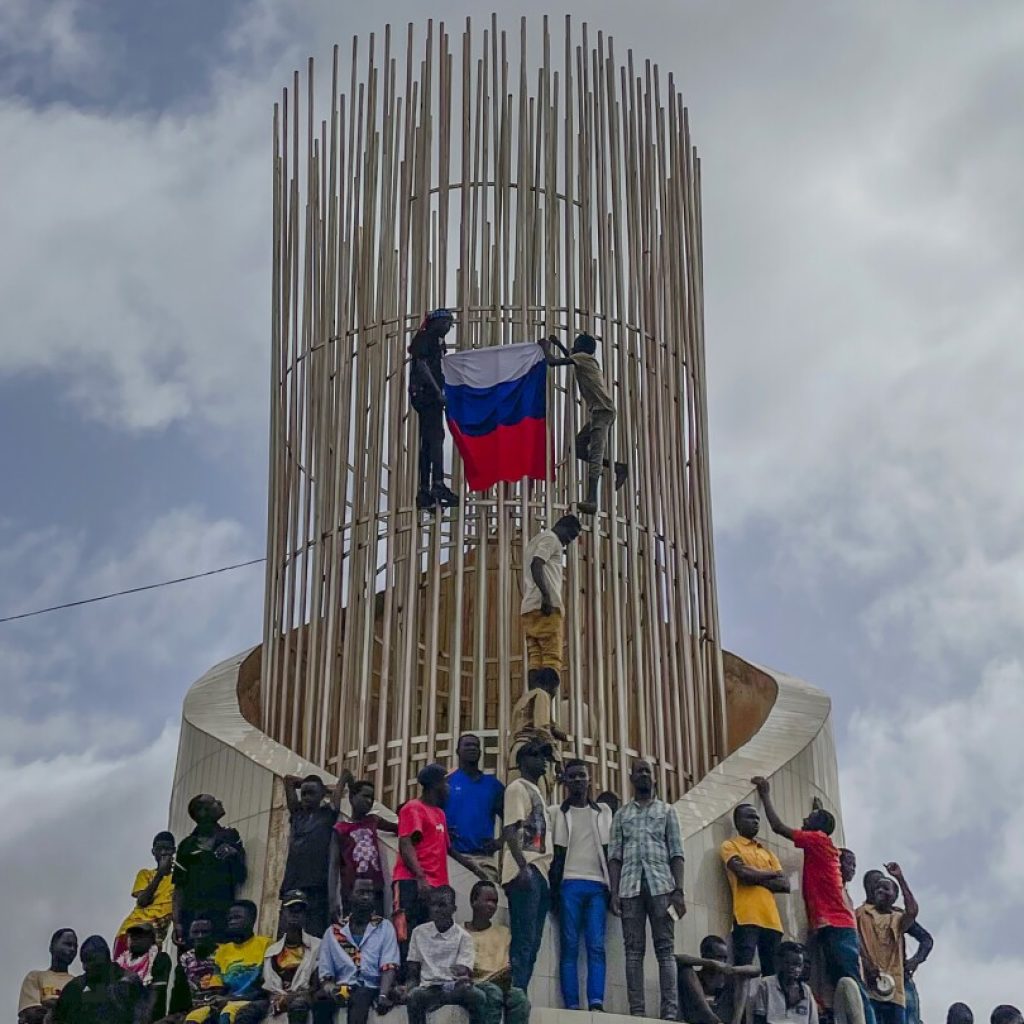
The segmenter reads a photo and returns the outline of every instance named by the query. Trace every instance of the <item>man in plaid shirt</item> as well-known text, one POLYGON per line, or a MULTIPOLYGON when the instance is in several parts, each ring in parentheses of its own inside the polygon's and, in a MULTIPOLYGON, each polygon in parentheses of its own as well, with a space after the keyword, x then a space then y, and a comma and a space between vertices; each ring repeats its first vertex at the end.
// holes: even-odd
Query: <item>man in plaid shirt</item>
POLYGON ((654 796, 654 778, 651 763, 638 759, 633 765, 630 779, 635 797, 615 814, 608 854, 612 912, 621 917, 625 950, 627 991, 631 1015, 645 1016, 644 983, 644 960, 646 949, 646 923, 649 918, 658 965, 661 999, 660 1018, 674 1021, 678 1015, 677 970, 674 954, 674 922, 686 913, 683 889, 684 856, 680 826, 674 809, 654 796))

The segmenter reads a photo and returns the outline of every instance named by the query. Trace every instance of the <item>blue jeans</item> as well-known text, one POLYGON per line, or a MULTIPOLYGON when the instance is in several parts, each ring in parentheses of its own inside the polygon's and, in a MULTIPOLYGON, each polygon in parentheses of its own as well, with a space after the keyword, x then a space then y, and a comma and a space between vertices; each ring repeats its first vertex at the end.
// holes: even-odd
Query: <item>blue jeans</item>
POLYGON ((816 935, 823 951, 826 970, 832 985, 844 978, 850 978, 856 981, 859 987, 864 1008, 865 1024, 877 1024, 871 1001, 864 986, 861 974, 859 937, 856 929, 826 926, 817 930, 816 935))
POLYGON ((877 1024, 905 1024, 906 1018, 905 1008, 893 1002, 872 1000, 871 1002, 877 1024))
POLYGON ((604 1003, 605 973, 605 928, 609 899, 608 888, 602 882, 571 879, 562 883, 560 891, 560 918, 561 922, 560 951, 560 978, 563 1001, 567 1009, 580 1009, 579 983, 577 966, 580 935, 582 929, 587 955, 587 1007, 604 1003))
POLYGON ((541 943, 546 920, 550 907, 550 889, 547 879, 531 864, 527 869, 529 880, 524 885, 515 880, 505 886, 508 905, 511 936, 510 955, 512 986, 527 992, 541 943))

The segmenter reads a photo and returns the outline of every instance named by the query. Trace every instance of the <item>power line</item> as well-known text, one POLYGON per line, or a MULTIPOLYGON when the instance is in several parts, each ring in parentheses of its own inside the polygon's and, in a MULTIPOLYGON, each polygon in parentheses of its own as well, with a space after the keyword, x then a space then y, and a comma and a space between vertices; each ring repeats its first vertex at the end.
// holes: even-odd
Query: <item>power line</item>
POLYGON ((265 557, 254 559, 182 577, 136 587, 44 608, 0 618, 0 624, 28 618, 48 613, 72 608, 173 585, 219 574, 265 562, 265 557))

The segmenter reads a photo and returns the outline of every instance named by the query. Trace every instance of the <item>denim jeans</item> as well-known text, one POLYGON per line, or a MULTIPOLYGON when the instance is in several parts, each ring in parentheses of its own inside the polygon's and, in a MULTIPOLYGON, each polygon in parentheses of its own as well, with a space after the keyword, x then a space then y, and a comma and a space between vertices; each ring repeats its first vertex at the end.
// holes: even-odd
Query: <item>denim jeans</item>
POLYGON ((906 977, 905 982, 906 1014, 906 1024, 921 1024, 919 995, 915 983, 912 978, 906 977))
POLYGON ((563 1002, 567 1009, 580 1009, 578 966, 579 940, 582 932, 587 954, 587 1008, 604 1002, 605 974, 605 930, 609 896, 607 887, 602 882, 571 879, 563 882, 560 889, 560 977, 563 1002))
POLYGON ((677 967, 674 955, 674 919, 669 915, 670 893, 652 895, 644 877, 640 895, 621 899, 622 929, 625 952, 627 992, 630 1014, 636 1016, 646 1016, 644 992, 644 961, 646 950, 646 926, 649 918, 655 952, 659 967, 660 1007, 659 1017, 664 1020, 676 1020, 678 1015, 678 988, 677 967))
POLYGON ((862 981, 860 965, 860 950, 858 934, 855 928, 842 928, 831 926, 826 926, 817 930, 816 935, 823 951, 825 966, 830 981, 834 984, 844 978, 850 978, 856 982, 860 991, 864 1008, 865 1024, 877 1024, 870 999, 862 981))
POLYGON ((535 866, 531 865, 527 869, 529 880, 523 885, 517 880, 505 885, 508 906, 511 936, 510 959, 513 986, 527 993, 542 939, 550 904, 550 890, 548 881, 535 866))

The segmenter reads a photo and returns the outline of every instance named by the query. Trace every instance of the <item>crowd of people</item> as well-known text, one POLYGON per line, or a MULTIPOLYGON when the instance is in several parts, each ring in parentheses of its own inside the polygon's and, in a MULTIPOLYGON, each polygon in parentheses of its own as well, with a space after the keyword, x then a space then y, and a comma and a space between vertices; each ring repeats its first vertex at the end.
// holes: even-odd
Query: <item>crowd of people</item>
MULTIPOLYGON (((915 974, 932 949, 932 938, 917 921, 918 905, 898 864, 864 874, 865 901, 856 909, 846 887, 857 871, 854 854, 833 844, 834 817, 817 802, 799 829, 781 822, 765 778, 752 779, 771 829, 803 852, 802 892, 808 923, 806 944, 785 940, 777 900, 790 894, 791 880, 773 853, 759 842, 760 814, 750 803, 735 808, 735 835, 720 848, 734 908, 731 936, 704 936, 696 956, 675 953, 675 925, 686 912, 683 842, 677 813, 656 794, 654 767, 640 758, 630 766, 631 797, 622 805, 612 792, 593 797, 588 763, 559 753, 567 737, 552 714, 563 671, 563 555, 583 529, 577 516, 567 515, 531 538, 525 549, 520 624, 527 651, 527 691, 512 709, 509 760, 517 772, 507 785, 481 769, 482 744, 475 734, 458 738, 456 770, 432 763, 418 772, 419 795, 399 808, 397 824, 374 813, 375 786, 345 775, 329 794, 319 776, 284 778, 290 829, 276 937, 260 931, 256 904, 238 897, 246 878, 246 852, 239 832, 222 824, 226 809, 213 795, 199 794, 187 806, 195 827, 178 845, 167 831, 153 838, 153 866, 139 871, 130 892, 135 903, 110 944, 95 934, 80 945, 81 975, 69 973, 80 948, 74 930, 62 928, 51 939, 49 968, 28 972, 19 996, 19 1024, 258 1024, 329 1024, 343 1008, 352 1024, 404 1004, 412 1024, 444 1005, 462 1006, 473 1024, 526 1024, 531 1010, 527 995, 549 917, 557 920, 560 989, 565 1008, 604 1011, 606 985, 606 931, 609 913, 621 919, 628 1011, 646 1016, 644 966, 649 929, 658 969, 659 1018, 706 1024, 815 1024, 826 1017, 847 1024, 921 1024, 915 974), (448 874, 449 859, 475 874, 470 919, 459 924, 448 874), (398 833, 398 855, 388 893, 380 832, 398 833), (500 888, 507 899, 509 926, 495 923, 500 888), (586 980, 581 991, 578 964, 581 942, 585 950, 586 980), (911 957, 904 951, 908 935, 919 944, 911 957), (340 813, 346 790, 350 811, 340 813)), ((448 310, 435 310, 425 318, 410 347, 410 404, 420 420, 419 508, 457 505, 443 474, 444 339, 455 321, 448 310)), ((626 481, 627 467, 604 458, 616 413, 590 335, 579 335, 570 352, 553 337, 541 343, 548 366, 572 368, 589 416, 576 440, 576 456, 588 465, 581 514, 595 514, 603 470, 613 469, 616 489, 626 481)), ((1018 1009, 1004 1005, 993 1011, 990 1024, 1024 1024, 1018 1009)), ((967 1007, 955 1003, 948 1024, 974 1024, 967 1007)))
MULTIPOLYGON (((531 1010, 527 995, 549 916, 558 924, 561 1001, 567 1009, 604 1010, 608 914, 621 918, 629 1012, 645 1016, 644 965, 648 927, 658 967, 660 1002, 653 1016, 699 1024, 813 1024, 829 1018, 854 1024, 920 1024, 915 974, 932 949, 932 938, 917 921, 918 904, 898 863, 864 873, 865 902, 855 908, 847 888, 857 872, 854 854, 833 844, 834 818, 817 801, 799 829, 780 820, 766 779, 752 779, 771 830, 803 851, 802 893, 808 920, 807 942, 785 941, 777 899, 790 893, 791 881, 774 854, 758 840, 762 817, 751 803, 734 809, 735 835, 720 847, 732 897, 733 925, 729 938, 707 935, 694 956, 675 953, 675 924, 685 913, 683 844, 677 813, 656 795, 653 766, 641 759, 631 766, 631 797, 623 805, 609 792, 593 798, 588 764, 571 758, 560 765, 561 802, 549 803, 540 787, 552 759, 550 745, 531 735, 516 744, 517 775, 506 785, 481 769, 480 738, 466 733, 457 744, 458 767, 429 764, 418 773, 419 796, 400 807, 397 823, 375 814, 373 785, 344 776, 330 793, 318 776, 284 779, 289 818, 289 850, 281 883, 278 935, 260 933, 256 904, 237 895, 246 878, 246 852, 238 832, 223 825, 224 807, 213 795, 198 795, 187 806, 195 827, 179 844, 165 831, 152 840, 153 866, 139 870, 132 887, 133 906, 112 940, 91 936, 81 944, 81 975, 69 971, 80 950, 74 930, 62 928, 51 939, 49 968, 28 972, 20 993, 18 1024, 149 1024, 153 1022, 329 1024, 341 1008, 355 1024, 404 1004, 411 1024, 446 1004, 464 1008, 473 1024, 526 1024, 531 1010), (478 877, 470 895, 471 917, 459 924, 447 867, 451 858, 478 877), (398 853, 388 893, 379 832, 398 833, 398 853), (500 888, 507 898, 509 927, 495 923, 500 888), (587 975, 582 990, 577 966, 582 942, 587 975), (919 943, 912 956, 904 950, 907 935, 919 943), (340 811, 347 790, 349 813, 340 811)), ((993 1011, 990 1024, 1024 1024, 1018 1009, 1004 1005, 993 1011)), ((974 1024, 967 1006, 955 1003, 948 1024, 974 1024)))

